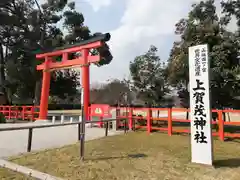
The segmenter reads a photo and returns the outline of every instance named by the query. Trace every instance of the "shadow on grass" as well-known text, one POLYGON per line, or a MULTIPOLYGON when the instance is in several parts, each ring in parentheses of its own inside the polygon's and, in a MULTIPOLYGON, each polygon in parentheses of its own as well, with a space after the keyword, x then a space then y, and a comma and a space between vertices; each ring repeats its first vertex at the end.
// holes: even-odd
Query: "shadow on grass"
POLYGON ((240 158, 231 158, 233 159, 228 159, 218 160, 214 161, 214 167, 217 168, 227 167, 232 168, 236 168, 240 167, 240 158))
POLYGON ((90 158, 86 158, 87 161, 102 161, 107 160, 122 159, 127 158, 136 159, 141 158, 145 158, 148 156, 145 154, 128 154, 130 155, 122 156, 108 157, 102 157, 90 158))
POLYGON ((226 142, 231 142, 240 143, 240 138, 235 138, 227 137, 223 140, 226 142))

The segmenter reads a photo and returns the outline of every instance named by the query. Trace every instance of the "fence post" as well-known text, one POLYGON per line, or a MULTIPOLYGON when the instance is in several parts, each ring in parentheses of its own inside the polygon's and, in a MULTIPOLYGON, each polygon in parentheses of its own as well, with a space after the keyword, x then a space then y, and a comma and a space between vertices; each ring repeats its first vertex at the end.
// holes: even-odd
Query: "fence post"
POLYGON ((217 111, 218 115, 218 127, 219 125, 218 131, 220 140, 224 141, 224 124, 222 110, 219 110, 217 111))
POLYGON ((22 120, 25 120, 25 106, 22 106, 22 120))
POLYGON ((56 118, 56 116, 52 116, 52 122, 54 125, 56 118))
POLYGON ((128 112, 129 118, 128 116, 129 120, 129 130, 132 130, 133 129, 133 125, 132 114, 132 109, 133 108, 129 107, 129 114, 128 112))
POLYGON ((19 108, 15 109, 15 119, 17 120, 18 109, 19 108))
POLYGON ((99 128, 102 128, 103 126, 103 121, 102 123, 103 117, 101 115, 99 118, 99 122, 98 125, 99 123, 99 128))
POLYGON ((31 106, 31 116, 32 114, 31 118, 32 117, 31 121, 34 121, 34 106, 31 106))
POLYGON ((108 129, 109 125, 108 120, 105 124, 105 136, 108 136, 108 129))
POLYGON ((172 108, 168 108, 168 135, 171 136, 172 134, 172 108))
POLYGON ((64 115, 61 115, 61 123, 64 123, 64 115))
POLYGON ((119 128, 119 124, 120 120, 119 116, 122 114, 120 114, 120 110, 117 106, 116 111, 116 130, 120 129, 119 128))
POLYGON ((29 128, 28 139, 27 153, 28 152, 32 151, 31 150, 32 144, 32 133, 33 129, 31 128, 29 128))
MULTIPOLYGON (((80 118, 79 118, 79 123, 78 123, 78 139, 80 141, 81 138, 81 123, 82 123, 82 120, 80 121, 80 118)), ((80 117, 80 116, 79 116, 80 117)))
POLYGON ((15 116, 15 120, 17 120, 18 107, 17 105, 14 109, 15 114, 14 118, 15 116))
POLYGON ((15 117, 15 110, 14 106, 10 106, 9 109, 10 107, 9 111, 11 112, 10 117, 10 119, 14 119, 15 117), (13 108, 12 109, 12 107, 13 107, 13 108))
POLYGON ((115 107, 114 109, 113 107, 111 111, 112 117, 112 119, 116 119, 109 124, 112 124, 112 130, 116 131, 117 129, 116 120, 117 122, 117 115, 115 107))
POLYGON ((151 124, 152 112, 151 108, 148 108, 147 119, 147 132, 150 133, 151 133, 151 124))
POLYGON ((16 119, 19 119, 19 112, 20 110, 18 109, 22 107, 18 107, 17 110, 16 119))
POLYGON ((8 110, 7 108, 5 109, 9 111, 9 117, 8 115, 9 119, 13 119, 14 117, 14 109, 13 111, 12 106, 8 106, 8 110))
POLYGON ((14 106, 13 110, 14 114, 13 118, 16 120, 17 120, 17 113, 16 106, 14 106))
MULTIPOLYGON (((132 125, 133 132, 134 131, 136 131, 136 119, 134 117, 136 116, 132 116, 133 127, 132 125)), ((133 111, 132 110, 132 112, 133 112, 133 111)), ((133 114, 132 113, 132 115, 133 115, 133 114)))
MULTIPOLYGON (((92 121, 92 120, 91 107, 87 108, 89 109, 88 117, 89 116, 88 120, 91 121, 92 121)), ((91 122, 91 124, 92 124, 92 123, 91 122)))
MULTIPOLYGON (((11 114, 12 114, 11 110, 11 106, 8 106, 9 110, 8 108, 9 114, 8 119, 11 119, 11 114)), ((4 109, 4 113, 6 111, 5 107, 4 109)))
POLYGON ((127 129, 127 119, 124 119, 124 132, 126 135, 127 129))

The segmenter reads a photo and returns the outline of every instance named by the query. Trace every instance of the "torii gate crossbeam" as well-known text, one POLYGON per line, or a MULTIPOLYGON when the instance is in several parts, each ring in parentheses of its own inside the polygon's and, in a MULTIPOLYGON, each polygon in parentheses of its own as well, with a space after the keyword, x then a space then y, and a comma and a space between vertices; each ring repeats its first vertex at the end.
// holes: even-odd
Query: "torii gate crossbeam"
POLYGON ((40 109, 39 120, 46 120, 48 112, 48 102, 50 86, 50 73, 55 70, 62 69, 67 69, 80 66, 82 71, 81 74, 82 80, 82 84, 84 91, 84 112, 85 118, 89 117, 88 111, 89 103, 89 85, 90 87, 89 78, 89 67, 91 63, 98 63, 101 59, 100 55, 90 55, 89 50, 99 48, 103 46, 105 42, 110 40, 110 34, 106 33, 92 38, 88 40, 72 45, 59 48, 56 48, 52 50, 48 50, 47 52, 41 52, 41 54, 36 54, 36 58, 44 61, 43 63, 37 66, 37 70, 43 70, 42 87, 40 103, 40 109), (68 59, 69 55, 73 53, 79 53, 82 55, 74 59, 68 59), (54 61, 54 58, 61 56, 61 62, 54 61))

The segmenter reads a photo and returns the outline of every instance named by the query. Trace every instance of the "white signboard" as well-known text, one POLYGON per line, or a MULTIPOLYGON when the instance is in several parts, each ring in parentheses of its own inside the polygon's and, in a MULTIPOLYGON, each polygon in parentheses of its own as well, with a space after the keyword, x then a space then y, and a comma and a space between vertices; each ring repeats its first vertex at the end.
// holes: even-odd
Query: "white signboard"
POLYGON ((197 163, 212 165, 213 158, 212 141, 211 118, 212 120, 211 111, 209 91, 209 70, 210 68, 208 56, 208 45, 204 44, 205 45, 201 45, 189 47, 189 75, 190 105, 191 113, 190 111, 191 127, 191 144, 192 162, 197 163))

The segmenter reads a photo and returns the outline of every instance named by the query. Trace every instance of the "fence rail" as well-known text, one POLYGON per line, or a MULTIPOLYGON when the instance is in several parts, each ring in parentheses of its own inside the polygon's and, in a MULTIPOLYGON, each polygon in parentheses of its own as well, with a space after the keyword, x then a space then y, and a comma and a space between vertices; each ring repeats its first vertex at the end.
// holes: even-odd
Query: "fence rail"
MULTIPOLYGON (((36 129, 45 128, 54 127, 67 126, 74 125, 78 125, 78 140, 80 141, 81 130, 80 129, 82 122, 72 122, 70 123, 49 124, 45 124, 29 125, 25 125, 18 127, 6 127, 4 128, 0 127, 0 132, 7 131, 27 130, 28 130, 28 139, 27 148, 27 152, 30 152, 32 148, 32 142, 33 130, 36 129)), ((101 122, 105 124, 105 136, 108 136, 109 124, 109 122, 112 122, 118 120, 116 119, 106 119, 108 120, 94 121, 87 121, 84 123, 89 124, 97 123, 101 122)), ((125 122, 124 131, 125 134, 127 131, 127 122, 125 122)), ((126 119, 125 121, 127 121, 126 119)))

